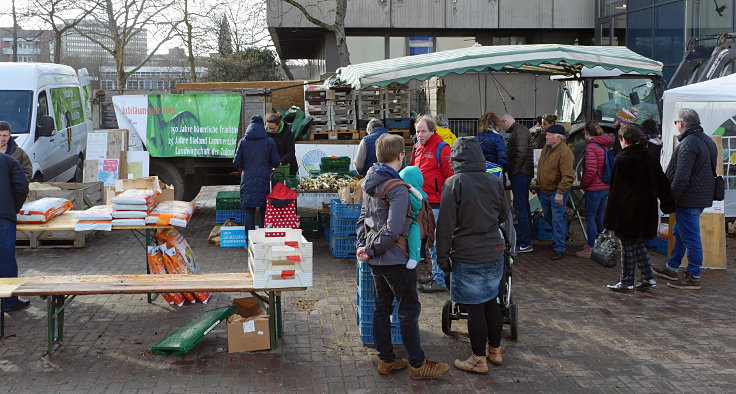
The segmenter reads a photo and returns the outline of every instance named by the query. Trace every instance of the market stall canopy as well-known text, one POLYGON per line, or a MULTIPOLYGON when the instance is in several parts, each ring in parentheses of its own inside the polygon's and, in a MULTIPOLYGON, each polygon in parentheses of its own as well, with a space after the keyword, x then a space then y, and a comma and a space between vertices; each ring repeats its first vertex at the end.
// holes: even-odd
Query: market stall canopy
POLYGON ((575 76, 583 67, 592 68, 598 66, 608 70, 618 70, 622 73, 635 73, 643 75, 662 75, 662 63, 642 56, 622 46, 582 46, 547 44, 532 45, 480 46, 389 59, 346 66, 338 69, 336 79, 338 84, 343 83, 359 89, 371 86, 386 86, 392 83, 406 83, 411 80, 425 80, 434 76, 441 77, 451 73, 460 74, 471 71, 525 72, 540 75, 560 75, 575 76))

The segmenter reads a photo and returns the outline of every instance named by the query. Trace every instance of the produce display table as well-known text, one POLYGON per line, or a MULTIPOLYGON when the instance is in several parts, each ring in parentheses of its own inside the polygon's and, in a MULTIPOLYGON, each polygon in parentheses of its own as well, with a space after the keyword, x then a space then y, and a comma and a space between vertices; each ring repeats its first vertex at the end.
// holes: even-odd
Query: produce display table
POLYGON ((214 274, 160 275, 90 275, 42 276, 0 279, 0 338, 4 337, 3 298, 14 296, 49 296, 47 300, 48 338, 48 354, 53 353, 63 342, 64 309, 79 295, 110 294, 135 294, 171 292, 249 292, 269 313, 269 321, 271 348, 275 348, 277 338, 282 338, 283 326, 281 312, 281 291, 299 291, 307 288, 254 289, 251 273, 212 273, 214 274), (266 296, 259 295, 258 291, 265 292, 266 296))

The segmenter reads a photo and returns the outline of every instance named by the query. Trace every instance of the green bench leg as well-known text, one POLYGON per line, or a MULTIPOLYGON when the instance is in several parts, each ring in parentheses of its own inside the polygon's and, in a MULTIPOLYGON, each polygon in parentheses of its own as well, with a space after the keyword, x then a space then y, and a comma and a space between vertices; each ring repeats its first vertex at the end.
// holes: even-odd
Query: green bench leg
MULTIPOLYGON (((146 273, 150 275, 150 268, 148 264, 148 247, 155 245, 154 238, 154 234, 155 230, 147 229, 145 231, 145 237, 144 258, 146 269, 146 273)), ((147 301, 149 304, 156 300, 159 294, 157 293, 147 293, 147 301)))
POLYGON ((266 309, 269 315, 269 323, 270 341, 271 349, 275 349, 277 338, 282 338, 283 324, 282 318, 281 297, 280 292, 270 291, 267 292, 267 298, 262 296, 253 290, 251 294, 261 306, 262 308, 266 309))
POLYGON ((63 342, 64 309, 75 299, 76 295, 69 296, 57 295, 47 297, 48 341, 48 355, 52 354, 63 342))

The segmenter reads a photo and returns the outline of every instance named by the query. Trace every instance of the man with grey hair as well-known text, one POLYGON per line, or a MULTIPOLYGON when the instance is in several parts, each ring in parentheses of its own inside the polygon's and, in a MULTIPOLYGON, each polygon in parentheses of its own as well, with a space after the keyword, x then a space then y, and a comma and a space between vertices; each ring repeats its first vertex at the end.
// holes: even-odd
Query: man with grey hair
POLYGON ((683 108, 678 111, 674 122, 678 132, 677 138, 679 143, 675 148, 665 174, 670 184, 676 208, 675 214, 676 222, 672 232, 675 238, 672 253, 663 268, 653 268, 656 275, 669 280, 667 286, 679 289, 700 289, 700 270, 703 260, 703 253, 700 232, 700 216, 704 209, 712 205, 715 184, 713 171, 718 166, 717 148, 715 144, 704 132, 697 112, 689 108, 683 108), (680 270, 681 261, 687 252, 688 264, 685 270, 680 270))
POLYGON ((367 171, 377 162, 378 162, 376 154, 375 143, 380 136, 388 132, 382 121, 376 118, 371 118, 366 126, 367 134, 361 141, 354 159, 354 163, 357 172, 361 175, 366 175, 367 171))
POLYGON ((509 162, 508 173, 513 195, 513 208, 519 224, 516 251, 522 253, 533 252, 531 241, 532 234, 531 225, 531 215, 529 201, 529 186, 534 173, 533 153, 534 149, 532 136, 528 128, 521 124, 516 122, 512 115, 504 114, 501 118, 501 128, 510 135, 507 144, 507 154, 509 162))

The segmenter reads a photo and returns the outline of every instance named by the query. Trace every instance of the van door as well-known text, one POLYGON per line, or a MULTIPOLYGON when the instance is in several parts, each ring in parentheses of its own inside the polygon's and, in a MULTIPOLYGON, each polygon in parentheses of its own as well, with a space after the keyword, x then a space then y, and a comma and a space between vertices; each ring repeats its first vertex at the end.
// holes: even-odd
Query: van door
MULTIPOLYGON (((54 135, 47 137, 39 137, 36 131, 36 140, 31 146, 28 153, 33 162, 37 162, 43 175, 43 179, 33 179, 37 181, 50 181, 59 174, 54 168, 57 163, 62 160, 59 156, 59 146, 58 142, 59 138, 58 131, 55 131, 54 135)), ((36 117, 36 123, 40 125, 40 120, 43 116, 50 115, 50 108, 48 98, 47 90, 39 90, 37 97, 36 108, 37 112, 36 117)))
POLYGON ((52 107, 57 133, 55 140, 51 143, 55 145, 52 149, 56 152, 55 159, 56 160, 52 168, 53 177, 61 181, 69 181, 74 175, 78 156, 77 152, 72 150, 73 142, 75 134, 82 135, 86 130, 85 118, 80 94, 79 87, 75 86, 73 87, 55 87, 49 89, 52 107))

